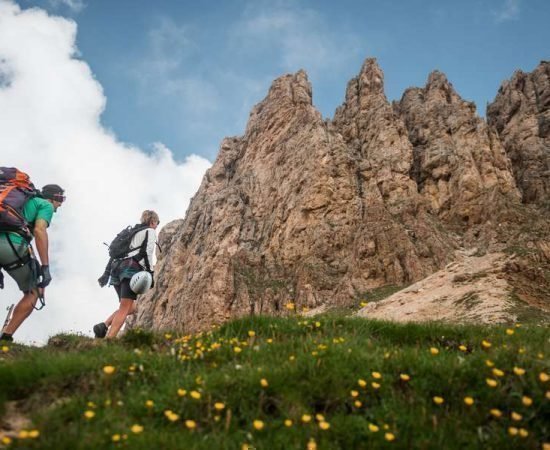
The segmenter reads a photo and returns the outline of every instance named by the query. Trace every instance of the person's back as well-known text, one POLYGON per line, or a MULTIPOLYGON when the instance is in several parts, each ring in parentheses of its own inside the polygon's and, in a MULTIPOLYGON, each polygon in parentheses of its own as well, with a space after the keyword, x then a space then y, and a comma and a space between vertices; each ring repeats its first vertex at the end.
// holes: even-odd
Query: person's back
POLYGON ((26 201, 20 213, 28 226, 30 234, 30 240, 34 239, 40 262, 36 258, 29 240, 24 237, 28 233, 9 231, 0 232, 0 268, 5 270, 16 282, 24 295, 15 308, 11 319, 4 329, 0 338, 4 340, 12 340, 12 335, 26 318, 31 314, 39 297, 42 299, 44 295, 44 290, 52 280, 49 269, 49 240, 47 230, 55 212, 61 205, 65 199, 64 191, 59 185, 51 184, 44 187, 41 192, 26 201))
MULTIPOLYGON (((96 338, 111 338, 116 337, 127 316, 135 313, 136 309, 135 303, 139 294, 144 292, 134 292, 131 283, 132 278, 146 272, 150 273, 150 287, 154 286, 153 269, 155 248, 157 244, 156 229, 159 223, 159 218, 157 213, 151 210, 147 210, 142 213, 141 224, 136 225, 132 230, 138 230, 133 235, 128 247, 126 242, 123 256, 118 255, 118 247, 115 255, 110 251, 111 257, 103 274, 98 280, 100 286, 103 287, 109 284, 115 288, 119 301, 119 308, 104 321, 94 325, 93 330, 96 338)), ((129 228, 119 233, 111 245, 111 251, 118 238, 133 231, 129 228)))

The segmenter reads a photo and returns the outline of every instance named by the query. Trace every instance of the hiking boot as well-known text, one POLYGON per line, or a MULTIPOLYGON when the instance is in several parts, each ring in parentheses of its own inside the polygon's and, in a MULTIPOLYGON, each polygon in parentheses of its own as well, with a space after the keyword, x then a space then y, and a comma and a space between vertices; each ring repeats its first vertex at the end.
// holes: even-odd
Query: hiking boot
POLYGON ((0 335, 0 340, 2 341, 13 342, 13 338, 12 335, 6 333, 2 333, 1 337, 0 335))
POLYGON ((108 328, 104 322, 94 325, 93 329, 95 337, 96 338, 105 338, 106 334, 107 334, 108 328))

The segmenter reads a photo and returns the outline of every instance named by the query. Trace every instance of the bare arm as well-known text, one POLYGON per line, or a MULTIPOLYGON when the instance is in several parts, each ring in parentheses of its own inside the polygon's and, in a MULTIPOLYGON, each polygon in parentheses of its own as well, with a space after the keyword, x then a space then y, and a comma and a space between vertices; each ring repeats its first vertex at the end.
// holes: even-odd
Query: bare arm
POLYGON ((34 229, 34 233, 37 251, 42 265, 49 265, 48 246, 48 239, 47 228, 48 224, 45 220, 41 219, 37 219, 35 225, 34 229))

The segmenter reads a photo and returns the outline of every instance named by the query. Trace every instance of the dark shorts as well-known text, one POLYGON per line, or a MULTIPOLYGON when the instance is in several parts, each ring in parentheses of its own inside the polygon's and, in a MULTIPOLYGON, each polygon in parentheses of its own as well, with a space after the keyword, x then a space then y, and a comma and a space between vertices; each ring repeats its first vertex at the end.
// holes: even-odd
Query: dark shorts
POLYGON ((117 293, 119 300, 123 298, 134 300, 138 299, 137 298, 137 294, 136 294, 131 290, 130 285, 130 280, 126 278, 122 279, 124 280, 121 280, 120 284, 113 285, 117 293))

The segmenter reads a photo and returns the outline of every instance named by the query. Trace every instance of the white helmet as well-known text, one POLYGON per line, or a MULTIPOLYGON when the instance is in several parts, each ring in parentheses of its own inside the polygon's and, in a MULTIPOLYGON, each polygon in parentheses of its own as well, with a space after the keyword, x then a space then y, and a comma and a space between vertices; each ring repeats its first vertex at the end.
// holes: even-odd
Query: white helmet
POLYGON ((151 288, 153 280, 152 276, 149 272, 145 271, 140 271, 132 276, 130 283, 130 287, 132 291, 136 294, 143 294, 151 288))

